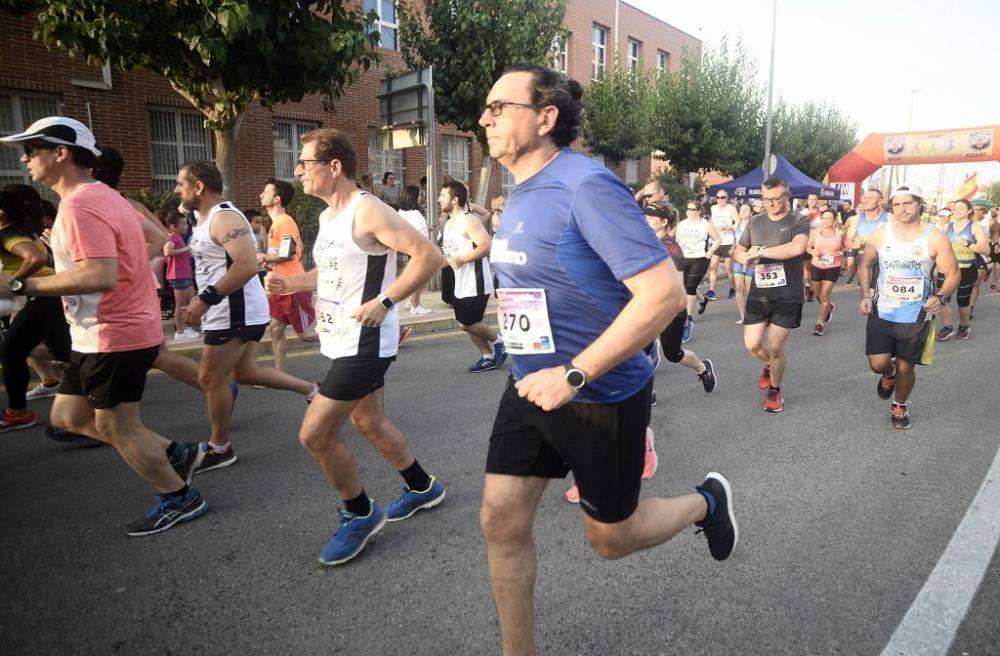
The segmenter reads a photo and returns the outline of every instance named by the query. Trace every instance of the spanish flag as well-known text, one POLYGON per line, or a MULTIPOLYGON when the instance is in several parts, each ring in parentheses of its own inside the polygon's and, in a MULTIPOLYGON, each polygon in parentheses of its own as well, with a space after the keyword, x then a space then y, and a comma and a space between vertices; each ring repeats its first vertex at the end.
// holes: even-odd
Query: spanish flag
POLYGON ((957 194, 959 198, 969 200, 975 195, 978 189, 977 178, 977 173, 973 172, 960 187, 957 194))

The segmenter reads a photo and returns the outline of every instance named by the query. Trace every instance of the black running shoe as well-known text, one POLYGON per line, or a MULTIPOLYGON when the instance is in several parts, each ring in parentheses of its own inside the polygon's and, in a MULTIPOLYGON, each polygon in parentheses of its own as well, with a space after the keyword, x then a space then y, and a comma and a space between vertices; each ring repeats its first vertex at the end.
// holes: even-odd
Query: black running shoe
POLYGON ((173 455, 170 459, 170 463, 180 478, 188 485, 192 482, 195 472, 201 464, 204 458, 205 454, 200 444, 196 443, 182 443, 178 442, 173 455))
POLYGON ((175 500, 165 495, 157 494, 157 504, 141 518, 126 525, 127 535, 131 537, 139 537, 153 534, 167 530, 178 523, 193 520, 206 512, 208 508, 207 503, 196 490, 189 489, 187 494, 179 500, 175 500))
POLYGON ((710 300, 707 296, 708 291, 705 295, 702 300, 698 305, 699 305, 697 312, 699 315, 704 314, 704 313, 710 300))
POLYGON ((51 440, 63 443, 72 444, 91 448, 104 446, 105 442, 80 434, 51 426, 46 426, 43 433, 51 440))
POLYGON ((716 389, 717 381, 712 361, 709 359, 702 360, 706 370, 697 375, 702 383, 706 393, 711 393, 716 389))
POLYGON ((201 464, 195 469, 195 473, 197 474, 216 469, 224 468, 232 465, 238 460, 234 450, 231 446, 224 452, 217 452, 206 445, 206 449, 201 464))
POLYGON ((650 405, 652 406, 656 406, 657 404, 657 399, 655 391, 652 391, 651 394, 650 401, 650 405))
POLYGON ((892 377, 884 374, 879 378, 877 385, 877 393, 880 398, 886 400, 890 399, 893 395, 895 387, 895 370, 892 377))
POLYGON ((701 529, 697 532, 704 532, 712 557, 719 561, 724 561, 729 557, 737 545, 739 532, 734 513, 731 487, 727 479, 720 473, 710 472, 703 483, 696 488, 699 492, 704 491, 712 495, 716 503, 715 512, 702 521, 695 524, 701 529))
POLYGON ((895 429, 905 430, 911 428, 911 424, 906 405, 902 404, 892 403, 891 424, 895 429))

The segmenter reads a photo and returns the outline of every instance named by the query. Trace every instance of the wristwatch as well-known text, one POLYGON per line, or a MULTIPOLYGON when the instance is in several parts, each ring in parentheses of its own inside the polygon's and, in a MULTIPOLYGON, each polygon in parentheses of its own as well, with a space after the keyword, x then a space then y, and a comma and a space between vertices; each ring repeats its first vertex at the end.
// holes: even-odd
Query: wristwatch
POLYGON ((26 295, 24 281, 19 279, 12 279, 8 284, 8 290, 12 293, 16 295, 26 295))
POLYGON ((396 303, 386 295, 383 293, 378 295, 378 298, 381 303, 387 310, 392 308, 396 303))
POLYGON ((582 389, 588 382, 586 372, 570 365, 564 365, 566 370, 565 378, 568 385, 577 390, 582 389))

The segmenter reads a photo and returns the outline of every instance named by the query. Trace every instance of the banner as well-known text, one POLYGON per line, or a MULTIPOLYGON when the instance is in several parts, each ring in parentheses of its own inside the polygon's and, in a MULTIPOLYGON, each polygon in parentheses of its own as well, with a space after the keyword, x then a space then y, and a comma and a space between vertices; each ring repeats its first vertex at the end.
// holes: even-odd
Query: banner
POLYGON ((941 163, 943 158, 951 162, 978 161, 991 158, 994 144, 995 129, 975 129, 938 132, 895 134, 887 134, 884 139, 883 154, 886 164, 908 164, 941 163))

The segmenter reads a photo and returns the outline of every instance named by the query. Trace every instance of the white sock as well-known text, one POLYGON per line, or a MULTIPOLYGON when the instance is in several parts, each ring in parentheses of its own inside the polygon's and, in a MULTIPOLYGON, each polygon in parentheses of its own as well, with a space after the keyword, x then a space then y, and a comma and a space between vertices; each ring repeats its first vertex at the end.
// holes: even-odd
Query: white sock
POLYGON ((208 442, 208 446, 211 451, 218 454, 224 453, 228 451, 231 446, 231 442, 227 442, 227 443, 221 446, 208 442))

